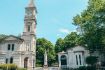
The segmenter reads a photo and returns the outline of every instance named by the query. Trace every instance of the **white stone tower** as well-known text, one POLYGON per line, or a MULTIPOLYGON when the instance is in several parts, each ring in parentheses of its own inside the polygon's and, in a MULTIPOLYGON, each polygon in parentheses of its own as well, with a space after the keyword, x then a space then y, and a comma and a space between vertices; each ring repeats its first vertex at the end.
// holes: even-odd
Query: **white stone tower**
MULTIPOLYGON (((25 67, 27 68, 34 68, 35 67, 36 57, 35 59, 36 55, 36 16, 37 12, 34 2, 34 0, 29 0, 29 4, 28 5, 25 9, 25 13, 24 24, 24 31, 22 37, 23 40, 24 38, 24 43, 26 47, 26 51, 25 49, 26 55, 23 57, 26 57, 26 59, 28 62, 28 66, 25 67)), ((28 69, 30 70, 32 69, 28 69)))

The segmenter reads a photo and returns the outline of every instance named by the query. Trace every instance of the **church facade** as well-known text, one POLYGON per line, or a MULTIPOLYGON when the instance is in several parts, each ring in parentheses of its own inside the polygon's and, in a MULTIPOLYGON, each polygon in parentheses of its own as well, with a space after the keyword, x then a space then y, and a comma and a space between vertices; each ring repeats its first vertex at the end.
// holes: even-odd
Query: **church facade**
POLYGON ((36 37, 35 39, 36 33, 35 34, 36 30, 36 15, 37 11, 33 0, 30 0, 29 4, 28 5, 25 9, 24 25, 24 30, 22 35, 20 36, 22 37, 18 37, 11 35, 4 38, 2 40, 0 43, 0 64, 15 64, 19 67, 23 68, 27 68, 29 70, 33 70, 35 67, 36 57, 35 59, 36 55, 36 37))

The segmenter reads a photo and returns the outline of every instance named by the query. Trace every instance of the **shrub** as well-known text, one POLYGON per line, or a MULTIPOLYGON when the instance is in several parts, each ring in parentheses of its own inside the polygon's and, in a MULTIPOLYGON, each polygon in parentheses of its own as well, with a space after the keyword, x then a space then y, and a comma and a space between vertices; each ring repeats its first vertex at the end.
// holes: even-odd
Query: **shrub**
POLYGON ((8 64, 6 65, 8 68, 8 70, 16 70, 17 69, 17 65, 13 64, 8 64))
POLYGON ((2 64, 1 66, 0 64, 0 69, 7 70, 7 68, 6 64, 2 64))
POLYGON ((94 66, 86 66, 88 67, 84 66, 82 66, 80 67, 72 70, 96 70, 96 67, 94 66))
POLYGON ((1 64, 0 67, 0 69, 5 70, 28 70, 24 68, 18 68, 17 65, 13 64, 1 64))
POLYGON ((87 70, 87 67, 86 66, 82 66, 77 69, 79 70, 87 70))
POLYGON ((95 56, 88 56, 86 59, 86 63, 92 65, 94 65, 97 61, 97 57, 95 56))
POLYGON ((19 68, 16 70, 28 70, 25 68, 19 68))
POLYGON ((87 70, 96 70, 96 67, 94 66, 89 66, 88 65, 87 70))
POLYGON ((16 70, 17 68, 18 67, 14 64, 1 64, 0 67, 0 69, 7 70, 7 69, 10 70, 16 70))

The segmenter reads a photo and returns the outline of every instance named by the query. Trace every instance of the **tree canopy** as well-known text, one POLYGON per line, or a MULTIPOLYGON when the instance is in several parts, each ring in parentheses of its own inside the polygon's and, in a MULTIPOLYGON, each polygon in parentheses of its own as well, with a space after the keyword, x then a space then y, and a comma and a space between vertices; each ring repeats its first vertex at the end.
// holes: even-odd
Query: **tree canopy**
POLYGON ((103 49, 105 45, 105 19, 104 21, 105 17, 105 14, 104 16, 105 12, 105 1, 103 0, 89 0, 87 9, 85 10, 80 14, 74 17, 73 20, 74 21, 73 24, 77 26, 81 29, 81 32, 84 37, 85 44, 87 44, 88 49, 90 49, 94 51, 94 50, 99 49, 103 49))
POLYGON ((48 63, 51 64, 52 64, 55 58, 54 54, 55 56, 54 48, 53 44, 51 42, 44 38, 38 38, 36 42, 36 49, 37 53, 36 51, 37 64, 43 65, 44 63, 44 55, 45 51, 47 51, 48 59, 48 63))
POLYGON ((60 39, 57 39, 55 46, 55 51, 56 53, 61 52, 64 50, 64 40, 62 38, 58 38, 60 39))
POLYGON ((65 50, 69 48, 76 47, 74 46, 81 45, 82 46, 84 42, 83 41, 83 37, 75 32, 71 32, 71 33, 67 35, 64 39, 64 46, 65 50))

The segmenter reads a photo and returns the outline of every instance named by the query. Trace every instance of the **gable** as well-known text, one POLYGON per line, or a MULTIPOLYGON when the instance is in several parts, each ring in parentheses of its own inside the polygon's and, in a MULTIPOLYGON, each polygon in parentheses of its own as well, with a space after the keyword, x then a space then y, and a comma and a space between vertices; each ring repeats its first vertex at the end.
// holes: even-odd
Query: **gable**
POLYGON ((81 46, 77 46, 73 48, 73 51, 85 51, 85 48, 81 46))
POLYGON ((1 42, 4 41, 4 42, 7 41, 22 41, 24 40, 20 38, 15 36, 10 35, 10 36, 7 37, 2 40, 1 42))
POLYGON ((5 39, 6 41, 11 40, 17 40, 17 38, 10 36, 12 37, 9 37, 5 39))
POLYGON ((67 50, 68 52, 73 51, 85 51, 85 48, 81 46, 76 46, 67 50))

